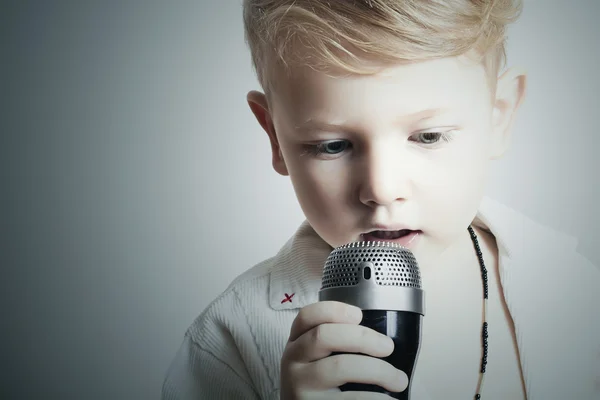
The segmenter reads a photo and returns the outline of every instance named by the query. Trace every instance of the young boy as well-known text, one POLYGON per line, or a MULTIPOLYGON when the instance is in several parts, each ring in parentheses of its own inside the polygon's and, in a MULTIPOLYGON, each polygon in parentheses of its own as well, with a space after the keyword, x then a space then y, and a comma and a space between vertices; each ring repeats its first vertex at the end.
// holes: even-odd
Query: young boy
POLYGON ((334 247, 361 240, 389 240, 408 246, 419 262, 426 302, 421 349, 411 384, 411 400, 466 399, 507 400, 600 399, 599 270, 577 253, 575 240, 536 223, 483 196, 490 161, 506 152, 515 115, 525 95, 526 77, 517 68, 500 72, 504 59, 505 26, 519 16, 520 4, 507 0, 338 0, 244 0, 244 18, 247 37, 259 80, 266 93, 250 92, 247 97, 250 108, 271 141, 273 169, 290 178, 306 220, 278 254, 242 274, 192 323, 164 381, 163 399, 389 399, 378 393, 341 392, 337 387, 347 382, 373 383, 394 393, 405 390, 409 378, 380 358, 392 353, 392 339, 360 325, 361 311, 343 303, 317 301, 324 262, 334 247), (486 373, 480 374, 482 351, 481 329, 483 318, 488 322, 489 342, 486 373), (487 268, 488 296, 485 317, 481 268, 487 268), (475 239, 481 248, 481 261, 475 250, 475 239))

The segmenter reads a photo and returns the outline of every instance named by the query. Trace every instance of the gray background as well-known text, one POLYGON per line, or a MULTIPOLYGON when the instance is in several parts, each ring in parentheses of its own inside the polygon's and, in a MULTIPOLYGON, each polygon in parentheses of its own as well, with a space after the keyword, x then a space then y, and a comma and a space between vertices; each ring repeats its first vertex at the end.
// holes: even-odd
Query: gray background
MULTIPOLYGON (((277 251, 303 219, 289 180, 271 170, 268 140, 246 106, 245 92, 258 87, 243 38, 240 0, 187 2, 83 1, 2 2, 0 11, 1 71, 0 166, 0 245, 2 326, 0 399, 157 399, 164 374, 189 324, 235 276, 277 251)), ((523 18, 510 30, 509 63, 524 65, 530 73, 529 94, 517 121, 512 151, 495 165, 489 195, 548 225, 581 238, 580 250, 599 266, 598 232, 599 172, 598 92, 600 1, 527 1, 523 18)))

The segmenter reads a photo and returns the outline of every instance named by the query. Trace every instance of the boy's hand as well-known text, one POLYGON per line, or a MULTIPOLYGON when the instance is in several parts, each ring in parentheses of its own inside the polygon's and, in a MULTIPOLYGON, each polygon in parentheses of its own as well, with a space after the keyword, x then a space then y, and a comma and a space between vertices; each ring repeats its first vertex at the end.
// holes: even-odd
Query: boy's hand
POLYGON ((341 302, 325 301, 309 305, 300 310, 292 325, 290 335, 281 360, 281 400, 328 399, 390 399, 387 395, 379 393, 353 392, 341 392, 338 387, 348 382, 371 384, 380 386, 391 392, 400 392, 406 389, 408 382, 407 375, 387 362, 373 357, 386 357, 392 353, 394 345, 392 339, 369 328, 358 325, 362 318, 362 311, 358 308, 341 302), (331 352, 354 353, 366 354, 341 354, 330 356, 331 352))

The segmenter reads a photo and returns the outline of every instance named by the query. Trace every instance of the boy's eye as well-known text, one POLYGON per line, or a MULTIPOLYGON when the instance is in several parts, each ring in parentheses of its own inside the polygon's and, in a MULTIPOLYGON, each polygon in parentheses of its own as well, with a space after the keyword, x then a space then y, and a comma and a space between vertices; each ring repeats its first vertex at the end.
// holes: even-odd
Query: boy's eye
POLYGON ((424 132, 416 135, 418 141, 425 144, 432 144, 437 142, 441 138, 442 134, 437 132, 424 132))
POLYGON ((321 150, 323 153, 332 154, 336 154, 340 152, 345 150, 348 145, 348 142, 344 141, 331 141, 333 142, 329 142, 321 144, 322 147, 321 150))
POLYGON ((350 141, 342 140, 334 140, 330 141, 327 141, 316 144, 310 144, 304 145, 304 151, 302 155, 311 155, 315 157, 320 157, 328 159, 335 158, 334 156, 340 155, 349 148, 351 147, 350 141))
POLYGON ((344 140, 336 140, 334 141, 325 142, 315 145, 314 146, 314 153, 318 154, 322 154, 333 155, 340 153, 347 149, 349 146, 349 142, 344 140))
POLYGON ((432 145, 437 143, 441 140, 448 142, 452 139, 452 132, 422 132, 413 136, 415 137, 414 141, 421 143, 425 145, 432 145))

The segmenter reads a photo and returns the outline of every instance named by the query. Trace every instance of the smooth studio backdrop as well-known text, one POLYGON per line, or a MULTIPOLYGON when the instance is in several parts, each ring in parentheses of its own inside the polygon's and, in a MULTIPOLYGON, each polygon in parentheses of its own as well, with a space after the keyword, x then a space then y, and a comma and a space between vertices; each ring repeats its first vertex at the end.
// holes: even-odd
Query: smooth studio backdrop
MULTIPOLYGON (((128 1, 4 1, 0 10, 1 75, 0 106, 0 261, 1 353, 0 399, 158 399, 164 374, 189 324, 239 273, 277 252, 303 219, 288 178, 280 177, 271 169, 269 142, 246 105, 246 91, 258 88, 243 36, 241 1, 128 1)), ((508 63, 523 65, 529 70, 529 93, 516 122, 512 149, 495 167, 489 195, 547 225, 580 237, 580 250, 600 265, 597 228, 600 224, 599 162, 600 138, 597 120, 600 105, 598 1, 526 0, 523 18, 509 30, 508 63)))

